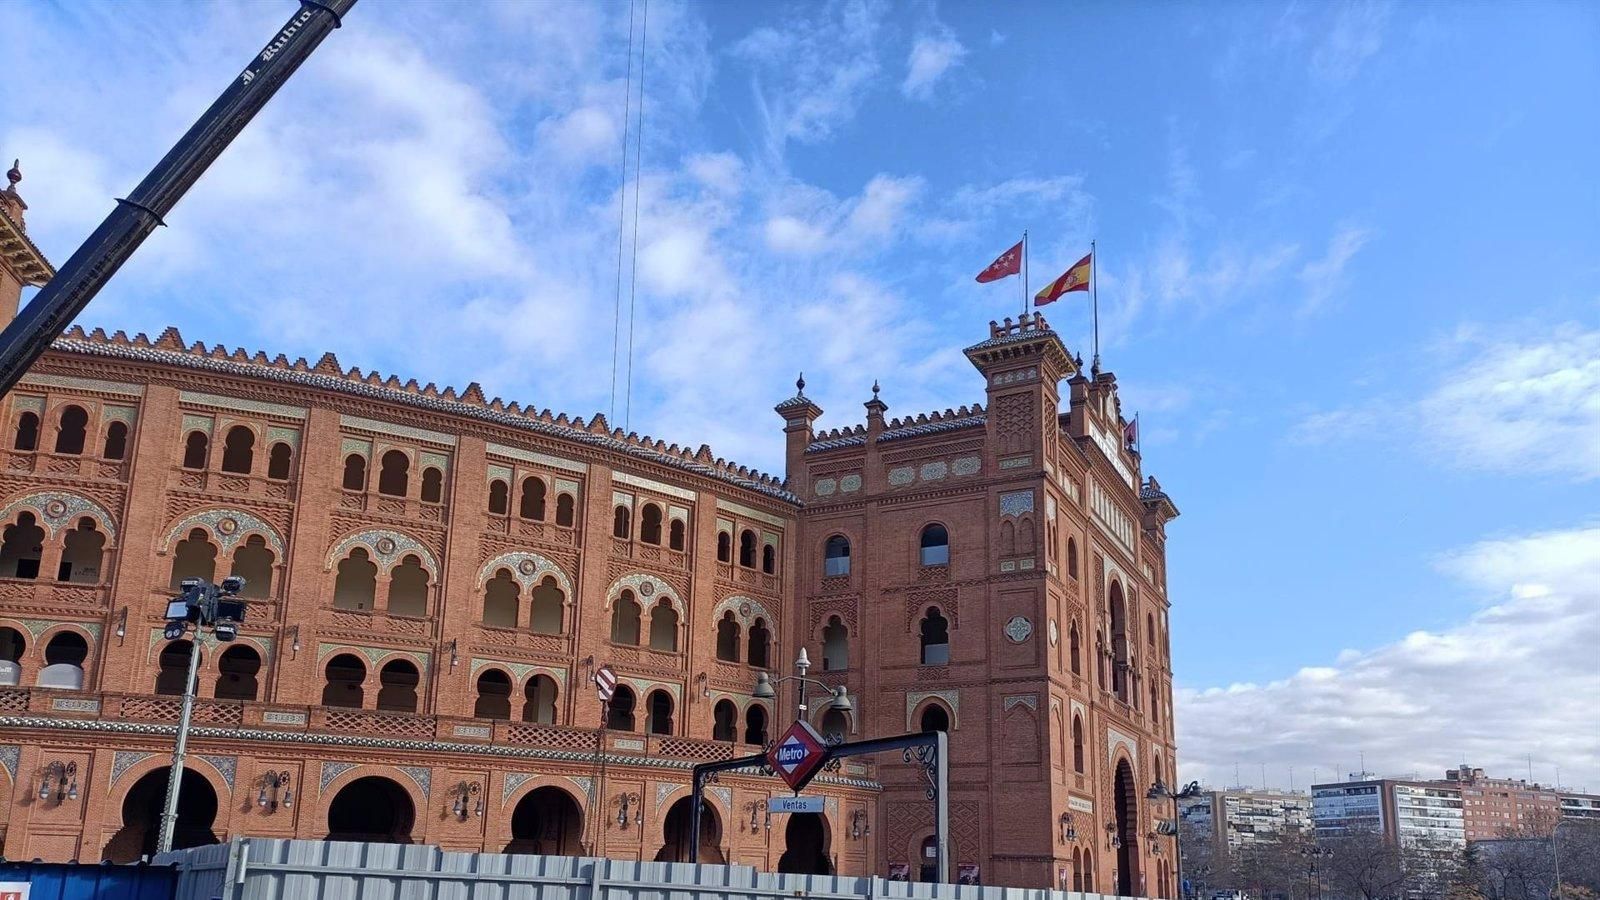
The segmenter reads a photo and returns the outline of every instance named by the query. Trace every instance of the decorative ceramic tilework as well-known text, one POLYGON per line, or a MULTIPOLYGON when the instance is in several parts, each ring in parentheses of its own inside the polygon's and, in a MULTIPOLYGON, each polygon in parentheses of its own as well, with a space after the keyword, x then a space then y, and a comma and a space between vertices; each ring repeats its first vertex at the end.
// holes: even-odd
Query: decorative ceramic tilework
POLYGON ((1025 706, 1032 710, 1037 710, 1038 702, 1038 698, 1036 694, 1023 694, 1021 695, 1013 695, 1005 697, 1003 703, 1003 709, 1007 711, 1017 706, 1025 706))
POLYGON ((831 478, 823 478, 816 481, 814 487, 815 493, 819 496, 830 496, 834 494, 837 489, 837 483, 835 479, 831 478))
POLYGON ((1033 625, 1029 619, 1019 615, 1010 619, 1004 629, 1005 636, 1014 643, 1020 644, 1028 639, 1033 632, 1033 625))
POLYGON ((267 444, 285 443, 293 450, 298 451, 300 435, 299 429, 279 426, 268 426, 267 431, 267 444))
POLYGON ((0 766, 6 770, 13 782, 15 781, 20 760, 21 747, 17 745, 5 745, 0 747, 0 766))
POLYGON ((1107 741, 1108 759, 1114 762, 1119 744, 1126 748, 1135 769, 1138 767, 1137 741, 1133 738, 1115 728, 1107 727, 1107 741))
POLYGON ((780 528, 785 527, 785 521, 777 516, 731 501, 719 499, 716 504, 718 509, 780 528))
POLYGON ((633 504, 633 495, 631 494, 614 490, 612 502, 613 507, 619 506, 631 508, 633 504))
POLYGON ((303 726, 307 724, 307 717, 306 713, 277 711, 268 711, 263 714, 263 722, 270 724, 278 724, 296 726, 303 726))
POLYGON ((449 471, 449 457, 444 454, 425 451, 420 454, 420 465, 425 468, 432 467, 439 469, 443 472, 449 471))
POLYGON ((1028 367, 1030 368, 1000 373, 994 376, 991 380, 992 384, 998 386, 1034 380, 1038 377, 1038 367, 1028 367))
POLYGON ((368 529, 347 536, 334 545, 325 561, 325 572, 332 571, 336 562, 345 558, 353 547, 360 545, 368 549, 381 570, 385 572, 406 555, 416 553, 433 581, 438 579, 438 563, 431 551, 414 538, 401 532, 384 529, 368 529))
POLYGON ((631 589, 640 600, 642 609, 648 610, 659 602, 658 598, 663 596, 669 599, 673 608, 680 614, 680 625, 685 614, 685 606, 671 586, 656 576, 640 573, 633 573, 620 578, 609 587, 606 594, 608 607, 620 594, 623 589, 631 589))
POLYGON ((713 610, 711 621, 716 622, 721 620, 724 613, 730 611, 734 612, 736 619, 747 628, 757 618, 764 618, 770 630, 776 621, 774 617, 758 600, 740 595, 733 595, 719 602, 713 610))
POLYGON ((325 792, 328 788, 332 781, 348 770, 355 768, 357 764, 344 762, 324 762, 321 769, 320 782, 320 789, 325 792))
POLYGON ((44 407, 44 398, 33 396, 18 396, 13 401, 16 411, 32 411, 38 414, 42 414, 44 407))
POLYGON ((974 475, 981 471, 981 457, 975 456, 956 458, 952 465, 952 473, 958 476, 974 475))
POLYGON ((10 521, 19 510, 26 509, 33 511, 52 537, 64 527, 72 527, 83 516, 92 517, 111 542, 115 542, 117 530, 111 515, 101 506, 92 500, 75 494, 58 491, 38 491, 14 499, 0 509, 0 521, 10 521))
POLYGON ((372 441, 348 437, 344 437, 341 441, 341 456, 347 456, 351 454, 356 454, 370 458, 372 451, 372 441))
POLYGON ((941 461, 923 464, 920 469, 919 475, 922 480, 926 481, 943 480, 947 475, 949 471, 947 463, 941 461))
POLYGON ((22 380, 21 384, 57 387, 72 390, 79 390, 142 397, 145 389, 142 385, 76 377, 28 374, 22 380))
POLYGON ((704 790, 721 801, 724 809, 731 812, 733 802, 731 788, 723 785, 714 785, 704 790))
POLYGON ((511 796, 517 792, 523 785, 535 776, 525 773, 512 773, 507 776, 504 782, 502 793, 502 805, 508 802, 511 796))
POLYGON ((1002 561, 1000 564, 1000 571, 1004 573, 1014 572, 1016 567, 1014 561, 1002 561))
POLYGON ((633 687, 638 697, 645 697, 650 692, 658 689, 667 691, 674 698, 674 706, 678 707, 681 703, 681 686, 672 683, 642 678, 626 677, 621 680, 633 687))
POLYGON ((1059 628, 1055 619, 1050 619, 1048 625, 1049 644, 1053 647, 1057 646, 1059 642, 1059 628))
POLYGON ((308 413, 305 407, 287 405, 251 400, 234 398, 199 392, 182 391, 179 396, 180 402, 186 404, 207 406, 234 411, 296 419, 304 419, 308 413))
POLYGON ((658 783, 656 787, 656 808, 659 812, 665 800, 672 794, 682 786, 669 783, 658 783))
POLYGON ((571 580, 561 568, 546 558, 536 553, 525 551, 516 551, 499 555, 488 561, 480 570, 477 583, 480 588, 501 569, 508 569, 524 590, 531 590, 547 576, 554 577, 570 603, 574 595, 574 591, 571 580))
POLYGON ((19 619, 35 640, 46 631, 58 625, 67 624, 73 627, 82 629, 94 639, 98 641, 101 631, 101 623, 83 623, 79 622, 65 623, 55 620, 19 619))
POLYGON ((1015 516, 1034 511, 1034 492, 1030 489, 1026 490, 1002 493, 999 498, 999 511, 1002 516, 1015 516))
POLYGON ((849 474, 840 479, 840 490, 844 493, 853 493, 860 490, 862 483, 862 477, 858 474, 849 474))
POLYGON ((102 417, 105 421, 118 421, 132 427, 136 420, 137 408, 132 406, 118 405, 108 405, 103 406, 102 417))
POLYGON ((285 559, 284 540, 275 528, 253 514, 240 509, 224 508, 215 508, 189 515, 179 521, 169 530, 163 548, 170 550, 196 527, 201 527, 208 531, 225 553, 230 553, 250 535, 259 534, 273 551, 277 562, 285 559))
POLYGON ((934 690, 936 691, 910 692, 906 693, 906 728, 909 733, 912 729, 911 718, 917 706, 925 700, 931 698, 937 698, 944 701, 950 708, 952 715, 952 727, 958 725, 960 695, 958 690, 934 690))
POLYGON ((580 492, 580 483, 575 480, 557 477, 553 480, 557 493, 568 493, 572 494, 576 497, 580 492))
POLYGON ((449 434, 342 414, 339 421, 342 427, 356 429, 452 447, 456 446, 456 436, 449 434))
POLYGON ((588 464, 533 451, 528 451, 500 444, 490 443, 486 448, 488 454, 517 460, 560 470, 584 473, 588 472, 588 464))
POLYGON ((1031 557, 1018 560, 1018 569, 1022 571, 1027 571, 1035 569, 1035 560, 1031 557))
POLYGON ((398 768, 417 784, 423 797, 428 797, 431 785, 431 771, 428 767, 407 766, 398 768))
POLYGON ((999 468, 1003 470, 1026 468, 1032 465, 1032 460, 1031 456, 1017 456, 1004 459, 999 462, 999 468))
POLYGON ((613 482, 624 484, 654 492, 662 495, 674 497, 691 502, 696 501, 697 493, 693 491, 640 476, 633 475, 625 472, 615 471, 612 476, 613 482))
POLYGON ((612 747, 619 750, 639 752, 645 750, 645 743, 643 740, 618 738, 613 740, 612 747))
POLYGON ((902 486, 910 484, 915 480, 915 471, 913 467, 908 466, 892 468, 887 475, 887 482, 892 486, 902 486))
POLYGON ((131 751, 114 751, 113 761, 110 778, 110 783, 113 787, 126 771, 144 760, 157 755, 151 752, 131 751))
POLYGON ((198 758, 205 761, 217 770, 231 790, 234 785, 237 761, 235 756, 217 756, 199 755, 198 758))
POLYGON ((508 483, 512 480, 513 474, 512 468, 495 464, 490 464, 487 468, 487 477, 489 481, 501 480, 508 483))
POLYGON ((50 705, 53 711, 95 713, 100 712, 100 701, 95 699, 71 698, 55 698, 50 705))
POLYGON ((1049 519, 1054 520, 1057 515, 1057 506, 1055 498, 1046 494, 1046 514, 1049 519))
POLYGON ((489 739, 492 734, 492 729, 488 726, 464 725, 458 724, 452 727, 452 736, 457 737, 481 739, 489 739))
POLYGON ((325 642, 319 642, 318 647, 318 658, 319 662, 335 652, 357 652, 367 659, 374 667, 384 658, 394 655, 406 657, 418 663, 425 673, 432 653, 425 651, 402 651, 389 648, 364 647, 325 642))
POLYGON ((780 540, 779 535, 771 532, 767 532, 763 531, 762 536, 763 545, 770 546, 777 548, 780 540))
POLYGON ((591 778, 587 776, 566 776, 567 780, 574 784, 580 791, 580 796, 587 796, 593 788, 593 782, 591 778))
POLYGON ((689 514, 688 508, 672 505, 668 509, 668 521, 682 521, 687 522, 689 514))

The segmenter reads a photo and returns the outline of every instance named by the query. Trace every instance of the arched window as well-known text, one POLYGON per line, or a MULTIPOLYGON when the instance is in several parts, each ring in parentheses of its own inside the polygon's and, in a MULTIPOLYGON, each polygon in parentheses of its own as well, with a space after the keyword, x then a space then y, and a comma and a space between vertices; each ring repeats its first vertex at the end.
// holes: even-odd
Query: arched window
POLYGON ((173 592, 179 591, 184 580, 195 577, 209 582, 215 580, 215 562, 218 548, 210 542, 207 531, 197 528, 191 531, 187 538, 176 545, 173 554, 172 573, 168 588, 173 592))
POLYGON ((235 551, 231 574, 244 578, 246 583, 241 592, 242 596, 254 598, 265 598, 271 595, 274 554, 266 545, 265 539, 259 535, 250 535, 239 549, 235 551))
POLYGON ((1036 545, 1036 539, 1034 523, 1031 518, 1023 517, 1019 522, 1016 533, 1017 553, 1030 554, 1035 553, 1036 545))
POLYGON ((1076 773, 1081 774, 1085 773, 1084 758, 1085 754, 1084 745, 1084 731, 1081 717, 1074 715, 1072 722, 1072 736, 1073 768, 1076 773))
POLYGON ((575 501, 573 495, 562 493, 557 500, 556 525, 564 527, 573 527, 575 520, 575 501))
POLYGON ((1132 699, 1129 692, 1129 675, 1128 671, 1129 647, 1126 603, 1120 582, 1113 581, 1110 588, 1109 605, 1111 624, 1113 658, 1112 679, 1113 692, 1125 703, 1131 703, 1132 699))
POLYGON ((725 531, 719 531, 717 541, 717 561, 724 563, 728 563, 732 560, 731 537, 729 533, 725 531))
POLYGON ((322 696, 322 706, 349 708, 360 708, 363 704, 364 693, 363 686, 366 675, 366 665, 354 654, 342 653, 333 657, 325 667, 325 684, 322 696))
POLYGON ((523 721, 541 724, 556 724, 556 717, 558 686, 553 678, 541 674, 534 677, 527 682, 524 689, 525 699, 523 714, 523 721))
POLYGON ((1069 625, 1069 660, 1071 672, 1076 675, 1081 675, 1081 637, 1075 621, 1069 625))
POLYGON ((920 564, 924 566, 932 566, 947 565, 949 561, 949 551, 947 530, 943 525, 935 523, 927 526, 922 530, 920 540, 920 564))
POLYGON ((1147 646, 1153 651, 1156 645, 1155 636, 1155 628, 1153 614, 1147 612, 1146 623, 1146 628, 1147 646))
POLYGON ((746 661, 749 666, 766 669, 769 665, 769 656, 771 640, 769 631, 763 618, 758 618, 752 623, 748 637, 748 649, 746 661))
POLYGON ((1160 721, 1160 712, 1158 700, 1158 693, 1156 685, 1153 682, 1149 684, 1149 711, 1151 718, 1153 724, 1159 725, 1160 721))
POLYGON ((491 515, 507 515, 509 508, 509 488, 505 481, 497 479, 491 482, 489 488, 488 510, 491 515))
POLYGON ((775 574, 776 570, 776 548, 771 544, 764 544, 762 550, 762 562, 761 568, 764 574, 775 574))
POLYGON ((202 470, 207 467, 209 438, 203 431, 193 431, 188 434, 185 441, 185 449, 182 464, 184 468, 202 470))
POLYGON ((392 615, 419 618, 427 616, 427 596, 430 576, 417 555, 408 553, 390 573, 390 583, 386 611, 392 615))
POLYGON ((929 703, 924 709, 920 718, 919 729, 922 733, 939 732, 948 732, 950 728, 950 719, 949 712, 941 705, 937 703, 929 703))
POLYGON ((430 466, 423 470, 420 494, 421 502, 437 504, 442 502, 442 473, 439 468, 430 466))
POLYGON ((646 543, 657 545, 661 543, 662 512, 660 507, 652 503, 647 503, 642 508, 641 517, 640 540, 646 543))
MULTIPOLYGON (((1083 865, 1079 848, 1074 847, 1072 851, 1071 860, 1071 867, 1072 871, 1071 880, 1071 890, 1075 892, 1081 892, 1083 889, 1083 865)), ((1062 885, 1062 889, 1066 889, 1066 885, 1062 885)))
POLYGON ((69 405, 62 410, 60 424, 54 451, 59 454, 80 454, 84 451, 88 414, 81 406, 69 405))
POLYGON ((372 562, 366 549, 357 547, 350 551, 350 556, 339 562, 335 587, 334 608, 353 610, 369 610, 375 607, 377 565, 372 562))
POLYGON ((841 741, 848 735, 849 729, 848 717, 841 710, 834 708, 829 708, 822 717, 819 730, 828 741, 841 741))
POLYGON ((105 535, 96 530, 94 520, 89 517, 83 517, 76 528, 66 533, 64 550, 58 572, 58 581, 94 584, 99 582, 105 535))
POLYGON ((1001 523, 1000 534, 1000 552, 1002 556, 1008 556, 1015 555, 1017 551, 1016 534, 1015 524, 1008 520, 1001 523))
POLYGON ((11 627, 0 627, 0 686, 7 687, 20 685, 21 681, 21 664, 27 645, 26 640, 21 632, 11 627))
POLYGON ((849 669, 848 629, 839 616, 835 615, 830 617, 823 631, 823 666, 824 672, 849 669))
POLYGON ((1069 576, 1074 579, 1079 578, 1078 549, 1074 538, 1069 537, 1067 543, 1067 568, 1069 576))
POLYGON ((921 665, 946 665, 949 661, 948 622, 937 607, 931 607, 923 618, 920 625, 921 665))
POLYGON ((543 521, 546 513, 546 488, 542 480, 535 477, 529 476, 522 482, 519 510, 519 515, 525 519, 543 521))
POLYGON ((746 710, 744 743, 752 745, 764 745, 768 738, 768 717, 766 708, 759 704, 753 704, 746 710))
POLYGON ((402 450, 389 450, 382 456, 378 488, 380 494, 402 497, 407 496, 409 476, 409 458, 402 450))
POLYGON ((124 422, 114 421, 107 428, 102 457, 107 460, 122 460, 126 456, 128 428, 124 422))
POLYGON ((627 539, 631 534, 631 513, 627 506, 618 506, 614 508, 613 529, 614 538, 627 539))
POLYGON ((366 458, 359 454, 350 454, 346 459, 344 465, 342 484, 343 489, 353 491, 363 491, 366 487, 366 458))
POLYGON ((682 552, 686 546, 686 527, 684 521, 680 519, 673 519, 669 527, 669 549, 682 552))
POLYGON ((757 542, 755 533, 749 529, 740 533, 739 556, 739 565, 748 568, 754 568, 756 564, 756 546, 757 542))
POLYGON ((678 614, 668 599, 663 598, 652 608, 651 615, 649 645, 651 649, 674 652, 678 649, 678 614))
POLYGON ((253 465, 254 433, 247 426, 237 425, 230 429, 225 437, 223 457, 221 467, 222 471, 237 474, 250 474, 253 465))
POLYGON ((480 718, 510 720, 510 699, 512 688, 510 677, 505 673, 497 669, 487 669, 478 677, 476 687, 477 693, 473 716, 480 718))
POLYGON ((843 535, 834 535, 828 539, 825 546, 824 563, 824 576, 831 577, 849 575, 851 568, 851 549, 849 541, 843 535))
POLYGON ((611 633, 611 641, 620 644, 636 646, 640 643, 641 629, 641 609, 631 590, 624 589, 614 604, 611 633))
POLYGON ((485 584, 485 597, 483 619, 485 625, 497 627, 516 627, 518 622, 519 586, 508 569, 501 569, 485 584))
POLYGON ((714 708, 713 740, 731 742, 737 740, 737 708, 732 701, 724 699, 717 702, 714 708))
POLYGON ((386 663, 380 671, 380 688, 377 698, 377 708, 382 711, 415 713, 418 707, 418 699, 417 688, 420 681, 418 668, 409 661, 396 659, 386 663))
POLYGON ((547 576, 532 591, 531 627, 534 632, 544 634, 562 634, 564 615, 564 595, 554 577, 547 576))
POLYGON ((0 577, 33 579, 38 577, 42 556, 42 547, 45 535, 43 528, 37 525, 32 512, 21 512, 15 524, 5 527, 0 545, 0 577))
POLYGON ((624 731, 633 731, 635 727, 635 715, 636 697, 632 689, 626 685, 618 685, 607 708, 607 727, 613 730, 624 731))
POLYGON ((657 690, 649 693, 647 705, 647 731, 652 734, 667 735, 673 734, 673 718, 674 704, 671 696, 666 690, 657 690))
POLYGON ((293 450, 287 442, 276 442, 270 447, 267 477, 274 480, 287 480, 290 476, 293 450))
POLYGON ((154 688, 155 694, 169 696, 181 696, 184 692, 184 684, 188 671, 192 647, 192 642, 188 640, 170 641, 163 646, 157 660, 157 672, 154 688))
POLYGON ((717 625, 716 655, 718 659, 731 662, 739 662, 740 628, 732 611, 727 611, 717 625))
POLYGON ((22 451, 32 451, 37 450, 39 425, 39 417, 34 413, 30 411, 21 413, 17 423, 14 441, 14 449, 22 451))
POLYGON ((218 674, 214 694, 217 699, 242 700, 256 700, 259 689, 257 676, 261 667, 261 657, 253 647, 241 644, 235 644, 224 651, 218 659, 218 674))

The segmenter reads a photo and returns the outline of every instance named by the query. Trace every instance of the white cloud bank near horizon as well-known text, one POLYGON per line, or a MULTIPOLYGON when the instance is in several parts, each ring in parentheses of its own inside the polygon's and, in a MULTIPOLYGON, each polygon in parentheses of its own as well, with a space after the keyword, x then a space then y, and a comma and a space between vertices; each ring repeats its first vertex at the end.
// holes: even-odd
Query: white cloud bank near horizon
MULTIPOLYGON (((1482 542, 1441 558, 1436 566, 1485 602, 1466 620, 1447 628, 1413 632, 1388 645, 1342 653, 1331 665, 1307 667, 1280 681, 1176 690, 1180 776, 1215 786, 1234 785, 1236 766, 1243 784, 1260 787, 1263 764, 1270 787, 1286 787, 1293 766, 1295 785, 1304 790, 1316 772, 1319 781, 1335 781, 1359 769, 1363 754, 1368 772, 1441 778, 1445 768, 1464 762, 1504 777, 1526 777, 1531 757, 1535 781, 1552 782, 1559 767, 1564 784, 1600 792, 1600 728, 1596 728, 1600 683, 1595 654, 1600 650, 1600 524, 1482 542)), ((1321 616, 1322 627, 1338 628, 1336 609, 1321 616)))

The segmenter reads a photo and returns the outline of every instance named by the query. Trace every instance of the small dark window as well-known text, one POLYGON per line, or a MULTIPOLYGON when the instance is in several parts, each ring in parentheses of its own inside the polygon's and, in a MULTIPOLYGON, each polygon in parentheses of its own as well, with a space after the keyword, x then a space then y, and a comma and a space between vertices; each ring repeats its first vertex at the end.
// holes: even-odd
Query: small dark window
POLYGON ((758 617, 751 626, 748 636, 748 649, 746 661, 749 666, 766 669, 769 665, 770 635, 764 619, 758 617))
POLYGON ((1069 537, 1067 543, 1067 565, 1068 573, 1071 578, 1077 579, 1079 576, 1078 554, 1075 539, 1069 537))
POLYGON ((851 548, 848 540, 841 535, 835 535, 829 538, 825 546, 825 553, 824 576, 829 577, 849 575, 850 571, 850 564, 851 548))
POLYGON ((944 526, 939 524, 930 524, 922 530, 920 542, 920 564, 924 566, 934 566, 947 565, 949 561, 948 533, 944 526))
POLYGON ((776 556, 775 547, 770 544, 765 544, 762 549, 762 571, 766 574, 775 574, 776 568, 776 556))
POLYGON ((661 735, 670 735, 674 733, 673 724, 673 717, 674 705, 670 694, 662 689, 650 693, 648 700, 648 729, 649 733, 661 735))
POLYGON ((929 609, 920 626, 921 665, 946 665, 949 661, 948 621, 941 613, 938 608, 934 607, 929 609))
POLYGON ((39 422, 38 416, 32 412, 24 412, 18 420, 14 444, 14 449, 24 451, 33 451, 37 449, 39 422))
POLYGON ((360 491, 364 490, 366 486, 366 460, 361 454, 350 454, 345 461, 342 485, 345 490, 360 491))
POLYGON ((685 523, 680 519, 675 519, 670 523, 669 534, 669 549, 676 551, 684 551, 686 544, 686 532, 685 523))
POLYGON ((268 478, 278 480, 287 480, 290 476, 292 456, 292 450, 287 442, 279 442, 272 445, 269 453, 268 478))
POLYGON ((424 468, 420 498, 423 502, 436 504, 442 502, 442 472, 437 467, 424 468))
POLYGON ((556 525, 564 527, 573 527, 575 520, 575 500, 571 494, 560 494, 557 500, 556 525))
POLYGON ((390 450, 382 456, 378 489, 379 493, 390 496, 405 497, 408 492, 410 458, 401 450, 390 450))
POLYGON ((507 483, 502 480, 495 480, 490 483, 488 508, 489 514, 500 515, 507 515, 509 510, 509 489, 507 483))
POLYGON ((748 568, 754 568, 756 564, 756 536, 753 531, 745 530, 740 534, 739 565, 748 568))
POLYGON ((81 454, 84 450, 88 414, 81 406, 69 405, 63 409, 60 420, 60 426, 54 452, 62 454, 81 454))
POLYGON ((111 423, 108 427, 102 455, 106 460, 120 460, 125 459, 128 430, 125 423, 119 421, 111 423))
POLYGON ((767 727, 768 715, 765 707, 758 704, 749 707, 746 712, 746 725, 743 743, 759 746, 766 743, 768 734, 767 727))
POLYGON ((191 469, 205 469, 207 465, 208 449, 208 437, 203 431, 193 431, 186 437, 183 467, 191 469))
POLYGON ((1081 718, 1074 716, 1072 727, 1073 759, 1074 772, 1081 774, 1085 772, 1084 761, 1085 752, 1084 743, 1084 732, 1081 718))
POLYGON ((947 710, 936 702, 924 708, 920 721, 920 730, 925 733, 938 732, 948 732, 950 727, 950 719, 947 710))
POLYGON ((733 612, 729 611, 725 613, 717 625, 716 646, 716 657, 720 660, 731 662, 739 662, 740 628, 733 612))
POLYGON ((617 506, 614 511, 613 532, 615 538, 628 539, 631 533, 631 512, 626 506, 617 506))
POLYGON ((732 701, 724 699, 717 702, 714 711, 713 740, 731 742, 737 740, 737 708, 732 701))
POLYGON ((613 730, 626 731, 633 731, 635 727, 635 714, 636 698, 631 688, 625 685, 618 686, 611 700, 607 706, 607 727, 613 730))
POLYGON ((546 487, 540 479, 533 477, 527 477, 522 484, 519 513, 522 518, 531 520, 544 521, 546 513, 546 487))
POLYGON ((726 563, 731 562, 732 557, 731 542, 731 537, 728 532, 719 530, 717 544, 717 558, 719 562, 726 563))
POLYGON ((661 542, 662 511, 655 503, 648 503, 642 508, 640 537, 641 541, 658 546, 661 542))
POLYGON ((237 474, 250 474, 253 463, 254 433, 247 427, 240 425, 230 429, 225 438, 223 456, 221 467, 222 471, 237 474))

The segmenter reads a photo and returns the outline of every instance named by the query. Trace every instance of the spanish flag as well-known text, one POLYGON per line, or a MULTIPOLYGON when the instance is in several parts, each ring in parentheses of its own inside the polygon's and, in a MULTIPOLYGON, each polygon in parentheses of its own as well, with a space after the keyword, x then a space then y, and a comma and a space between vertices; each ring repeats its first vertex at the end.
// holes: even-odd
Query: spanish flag
POLYGON ((1092 253, 1082 258, 1057 279, 1047 285, 1035 295, 1034 306, 1041 306, 1054 302, 1066 293, 1076 291, 1088 291, 1090 287, 1092 253))

